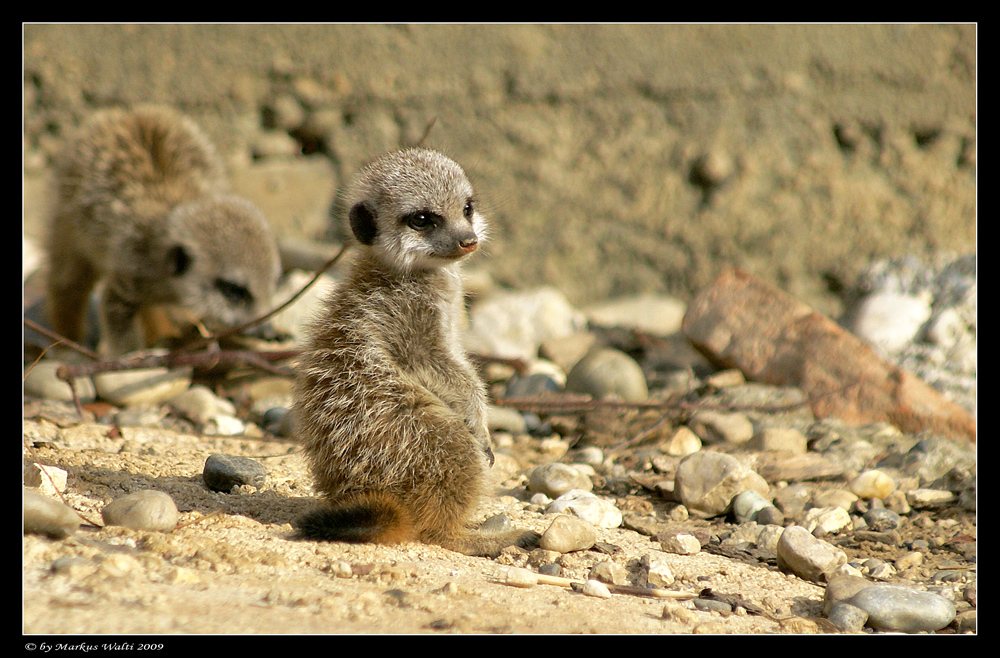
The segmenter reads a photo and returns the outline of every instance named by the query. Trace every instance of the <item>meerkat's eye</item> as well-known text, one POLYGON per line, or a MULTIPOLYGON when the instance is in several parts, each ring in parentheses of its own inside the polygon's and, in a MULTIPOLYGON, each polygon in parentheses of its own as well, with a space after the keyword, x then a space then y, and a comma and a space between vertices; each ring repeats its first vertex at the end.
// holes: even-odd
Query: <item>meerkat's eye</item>
POLYGON ((467 200, 465 205, 463 209, 463 213, 466 219, 471 219, 475 211, 473 199, 471 198, 467 200))
POLYGON ((437 226, 437 216, 433 213, 425 211, 417 211, 405 217, 405 223, 411 228, 418 231, 426 230, 437 226))
POLYGON ((214 283, 215 287, 227 301, 235 305, 251 305, 253 302, 253 295, 246 287, 240 284, 220 278, 217 278, 214 283))

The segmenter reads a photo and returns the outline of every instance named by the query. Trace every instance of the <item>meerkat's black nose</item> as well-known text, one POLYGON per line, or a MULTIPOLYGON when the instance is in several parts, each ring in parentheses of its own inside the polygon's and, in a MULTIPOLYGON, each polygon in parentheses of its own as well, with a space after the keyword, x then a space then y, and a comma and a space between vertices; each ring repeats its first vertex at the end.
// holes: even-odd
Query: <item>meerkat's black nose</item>
POLYGON ((458 243, 461 250, 466 253, 470 253, 476 250, 478 246, 478 238, 475 236, 471 236, 464 238, 460 239, 458 243))

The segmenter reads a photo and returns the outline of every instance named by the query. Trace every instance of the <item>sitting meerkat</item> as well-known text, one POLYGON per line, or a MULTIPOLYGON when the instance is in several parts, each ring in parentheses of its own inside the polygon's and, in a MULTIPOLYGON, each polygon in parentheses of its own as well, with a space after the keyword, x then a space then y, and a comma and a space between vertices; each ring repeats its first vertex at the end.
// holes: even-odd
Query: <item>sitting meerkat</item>
POLYGON ((440 545, 465 554, 495 556, 507 545, 531 546, 538 542, 538 533, 510 528, 491 530, 469 525, 478 501, 488 493, 493 456, 486 421, 487 402, 484 385, 460 344, 459 319, 464 311, 460 263, 479 248, 486 222, 477 208, 473 188, 460 166, 437 151, 414 148, 388 153, 365 168, 346 192, 349 223, 358 245, 351 272, 326 301, 309 328, 294 390, 294 421, 318 489, 328 500, 296 523, 302 537, 337 541, 391 543, 413 540, 440 545))
POLYGON ((155 318, 188 321, 214 331, 250 320, 268 310, 280 270, 278 247, 266 220, 250 202, 225 193, 225 176, 213 146, 193 121, 168 108, 145 106, 132 110, 112 109, 96 113, 56 160, 57 197, 49 234, 48 310, 53 329, 71 340, 80 339, 85 311, 93 288, 101 283, 100 326, 102 354, 113 357, 147 347, 159 328, 148 326, 155 318))

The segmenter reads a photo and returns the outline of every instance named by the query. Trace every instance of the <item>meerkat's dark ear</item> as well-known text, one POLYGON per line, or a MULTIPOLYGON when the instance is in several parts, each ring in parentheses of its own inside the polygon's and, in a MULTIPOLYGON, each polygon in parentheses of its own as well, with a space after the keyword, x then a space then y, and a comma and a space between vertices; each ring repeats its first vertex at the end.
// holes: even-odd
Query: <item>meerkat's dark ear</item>
POLYGON ((168 271, 171 276, 179 276, 184 274, 190 267, 192 260, 190 255, 183 245, 177 244, 172 247, 168 250, 166 263, 168 271))
POLYGON ((370 208, 363 202, 359 202, 350 209, 349 216, 351 228, 355 236, 361 244, 368 245, 373 244, 377 233, 377 229, 374 214, 370 208))

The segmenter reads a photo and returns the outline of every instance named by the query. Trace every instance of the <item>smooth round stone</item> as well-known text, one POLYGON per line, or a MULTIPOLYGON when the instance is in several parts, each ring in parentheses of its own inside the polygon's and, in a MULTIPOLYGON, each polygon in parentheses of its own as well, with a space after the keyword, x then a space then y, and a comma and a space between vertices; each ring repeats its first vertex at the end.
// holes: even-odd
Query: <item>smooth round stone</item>
POLYGON ((215 491, 228 492, 238 485, 249 485, 259 488, 263 485, 266 479, 266 470, 264 466, 250 458, 219 454, 212 454, 206 461, 203 471, 203 478, 207 486, 215 491))
POLYGON ((607 586, 602 582, 595 580, 587 580, 582 587, 582 591, 584 595, 600 598, 611 598, 611 594, 607 586))
POLYGON ((757 523, 767 526, 783 526, 785 522, 785 516, 777 507, 769 505, 758 512, 756 519, 757 523))
POLYGON ((191 382, 193 370, 190 366, 172 369, 162 368, 153 368, 101 373, 94 375, 93 379, 98 397, 117 406, 126 407, 147 404, 152 405, 164 403, 187 389, 191 382))
POLYGON ((868 613, 862 609, 847 603, 838 603, 833 608, 828 616, 828 620, 839 630, 843 632, 861 632, 868 618, 868 613))
POLYGON ((152 490, 145 490, 122 497, 110 503, 102 509, 102 517, 106 525, 122 526, 138 530, 169 531, 174 529, 179 519, 179 512, 172 498, 164 492, 152 490))
POLYGON ((758 515, 758 525, 762 526, 755 539, 755 543, 758 548, 777 554, 777 545, 784 530, 781 525, 773 524, 762 525, 759 520, 761 515, 758 515))
POLYGON ((936 631, 950 624, 956 614, 955 604, 945 597, 932 593, 895 585, 881 584, 864 588, 846 602, 867 612, 869 617, 866 625, 876 630, 909 632, 936 631))
POLYGON ((685 426, 681 426, 675 432, 665 445, 664 450, 668 455, 676 457, 684 457, 699 451, 703 445, 701 439, 689 428, 685 426))
POLYGON ((517 398, 538 396, 548 393, 559 392, 561 388, 558 382, 549 374, 540 372, 521 376, 514 374, 506 383, 504 396, 508 398, 517 398))
POLYGON ((728 510, 734 496, 746 490, 753 490, 763 495, 767 494, 769 489, 766 481, 733 456, 723 453, 703 450, 681 459, 677 469, 675 479, 675 493, 690 513, 701 518, 709 518, 723 514, 728 510))
POLYGON ((874 585, 862 576, 855 574, 840 574, 831 577, 828 582, 824 593, 824 598, 823 615, 829 615, 836 604, 845 601, 853 596, 863 589, 874 585))
MULTIPOLYGON (((73 391, 67 382, 57 377, 56 373, 63 363, 52 360, 45 360, 35 363, 27 373, 23 382, 23 388, 24 394, 32 397, 69 402, 73 401, 73 391)), ((94 384, 90 377, 78 377, 73 380, 76 393, 81 403, 93 402, 96 394, 94 384)))
POLYGON ((206 424, 216 416, 223 414, 233 416, 236 412, 234 405, 227 400, 221 399, 205 386, 201 385, 194 385, 168 401, 169 405, 182 415, 198 424, 206 424))
POLYGON ((854 494, 863 499, 885 499, 895 488, 895 484, 891 477, 876 469, 872 469, 861 473, 848 483, 848 487, 854 494))
POLYGON ((622 566, 614 562, 608 561, 601 561, 593 566, 588 575, 588 579, 596 580, 607 583, 622 585, 627 584, 628 576, 628 571, 622 566))
POLYGON ((597 532, 593 525, 584 520, 577 517, 566 515, 558 515, 543 534, 539 541, 539 547, 543 549, 563 553, 583 550, 587 550, 593 546, 597 539, 597 532))
POLYGON ((587 394, 599 399, 612 395, 629 402, 645 401, 649 397, 645 375, 637 362, 625 353, 611 348, 602 348, 590 352, 579 361, 567 375, 566 391, 587 394))
POLYGON ((531 361, 536 358, 540 344, 546 340, 578 333, 586 328, 586 317, 574 308, 562 292, 553 287, 543 287, 534 290, 494 293, 475 303, 469 313, 470 326, 465 339, 490 353, 531 361))
POLYGON ((589 491, 593 490, 593 481, 579 469, 569 465, 555 462, 534 467, 529 477, 528 488, 531 492, 542 493, 552 498, 556 498, 569 491, 575 489, 589 491))
POLYGON ((63 538, 78 528, 81 522, 80 518, 73 509, 60 502, 29 490, 22 490, 22 510, 23 532, 27 533, 40 534, 53 538, 63 538))
POLYGON ((755 490, 747 490, 736 495, 732 500, 732 512, 738 523, 745 523, 749 521, 756 521, 757 514, 763 509, 772 505, 770 501, 755 490))
POLYGON ((592 323, 605 327, 624 327, 637 329, 643 332, 659 336, 668 336, 680 331, 686 305, 681 300, 668 296, 643 294, 638 296, 622 298, 587 307, 583 311, 592 323))
POLYGON ((898 528, 901 520, 899 515, 895 512, 889 509, 883 508, 874 508, 867 511, 862 517, 870 530, 881 532, 898 528))
POLYGON ((803 579, 815 582, 821 582, 826 579, 826 575, 847 561, 847 556, 842 550, 812 535, 806 528, 793 524, 783 531, 777 545, 778 567, 791 571, 803 579))
POLYGON ((561 495, 546 507, 545 513, 566 513, 579 517, 600 528, 612 528, 619 527, 623 520, 622 512, 612 503, 588 491, 573 489, 561 495))
POLYGON ((490 431, 508 432, 512 434, 524 434, 527 430, 527 424, 523 415, 514 409, 493 405, 489 405, 487 412, 487 425, 490 431))

